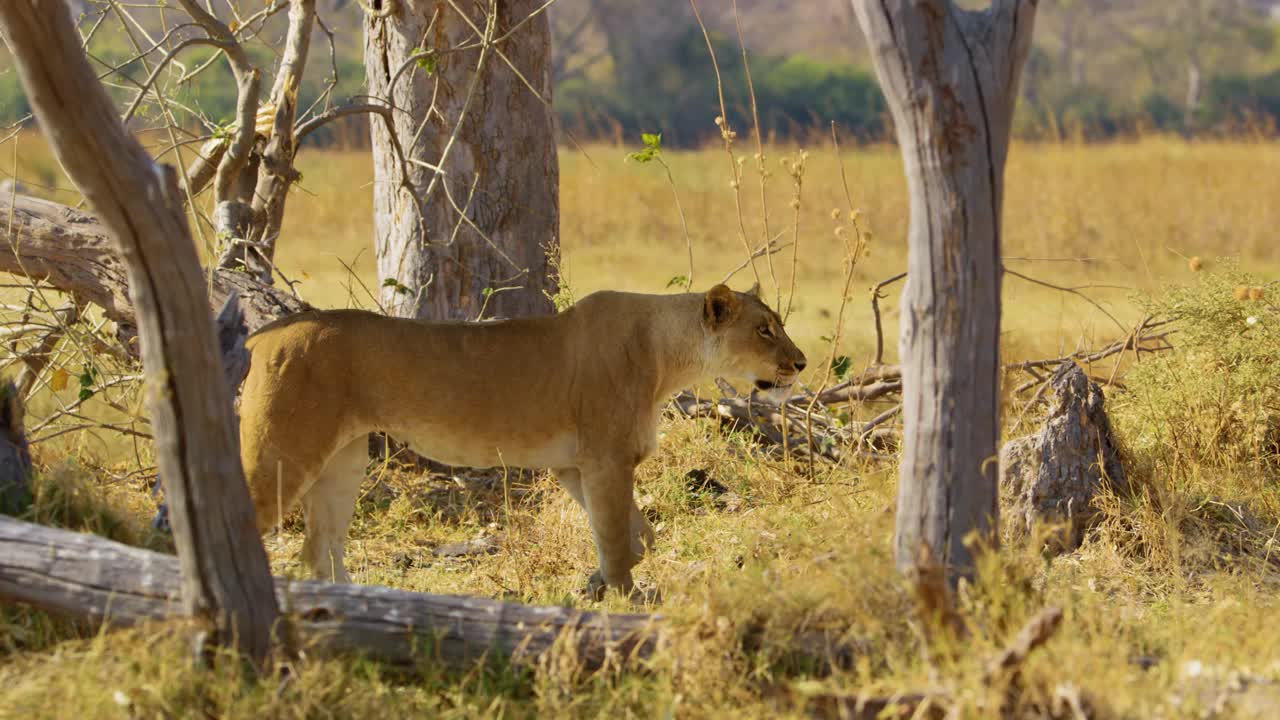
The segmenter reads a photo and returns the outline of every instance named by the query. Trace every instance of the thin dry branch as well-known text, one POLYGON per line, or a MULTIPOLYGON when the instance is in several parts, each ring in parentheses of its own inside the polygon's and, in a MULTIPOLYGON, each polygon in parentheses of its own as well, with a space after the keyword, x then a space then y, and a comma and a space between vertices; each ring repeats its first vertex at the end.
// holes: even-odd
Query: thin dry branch
POLYGON ((883 329, 879 301, 887 296, 881 293, 886 287, 905 278, 908 273, 902 272, 878 283, 871 288, 870 299, 874 321, 876 342, 876 352, 874 364, 878 366, 883 364, 884 344, 883 329))
POLYGON ((19 398, 27 398, 40 375, 48 365, 52 357, 53 350, 62 339, 68 326, 78 321, 80 312, 78 307, 73 303, 56 310, 51 314, 58 325, 49 331, 36 345, 21 356, 23 367, 19 374, 15 384, 19 398))

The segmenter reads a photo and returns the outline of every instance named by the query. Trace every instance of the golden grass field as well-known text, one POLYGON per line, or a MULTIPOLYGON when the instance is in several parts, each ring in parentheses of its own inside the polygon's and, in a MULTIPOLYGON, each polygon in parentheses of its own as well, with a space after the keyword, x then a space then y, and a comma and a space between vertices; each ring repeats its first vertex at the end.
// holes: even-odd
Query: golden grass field
MULTIPOLYGON (((659 453, 641 467, 637 498, 655 520, 659 547, 638 567, 638 580, 663 590, 661 611, 678 629, 675 642, 642 673, 583 677, 554 662, 525 672, 493 665, 459 673, 425 663, 409 674, 370 664, 308 658, 281 675, 253 678, 227 667, 200 675, 189 669, 181 636, 168 628, 98 634, 31 611, 4 609, 0 621, 0 714, 27 717, 359 717, 373 714, 529 717, 781 717, 802 715, 811 699, 829 694, 943 690, 956 717, 992 717, 1007 692, 1014 717, 1043 717, 1272 717, 1280 713, 1280 574, 1272 557, 1280 516, 1275 463, 1226 451, 1235 435, 1217 435, 1221 451, 1188 445, 1162 428, 1194 411, 1211 423, 1216 405, 1121 402, 1117 422, 1137 489, 1132 496, 1104 498, 1101 522, 1078 552, 1050 560, 1026 544, 1006 546, 960 595, 960 614, 972 634, 965 644, 926 663, 910 619, 911 597, 893 568, 891 546, 897 468, 890 462, 821 468, 814 478, 761 455, 743 437, 723 437, 712 423, 667 420, 659 453), (1020 685, 981 682, 986 662, 1035 612, 1050 604, 1064 608, 1064 628, 1027 662, 1020 685), (824 629, 858 648, 853 666, 825 675, 787 659, 788 640, 799 630, 824 629), (685 474, 702 468, 745 501, 726 510, 687 490, 685 474)), ((1198 285, 1186 258, 1204 257, 1206 274, 1248 271, 1264 284, 1280 264, 1275 238, 1280 211, 1280 145, 1266 142, 1202 142, 1150 138, 1106 145, 1014 145, 1006 172, 1005 251, 1008 267, 1056 285, 1082 287, 1114 320, 1080 298, 1012 277, 1005 279, 1004 352, 1010 358, 1044 357, 1121 338, 1142 316, 1137 302, 1171 284, 1198 285)), ((356 582, 595 608, 576 594, 595 563, 583 513, 547 478, 519 482, 510 492, 375 466, 348 543, 348 565, 356 582), (505 536, 500 553, 464 561, 434 560, 430 550, 442 543, 496 534, 505 536)), ((688 274, 685 243, 671 188, 660 168, 623 161, 628 148, 595 145, 561 151, 562 263, 574 296, 605 288, 665 293, 671 277, 688 274)), ((307 151, 300 162, 304 178, 292 199, 278 262, 306 299, 322 306, 370 305, 342 262, 372 288, 370 164, 363 154, 307 151)), ((831 214, 849 211, 835 152, 813 146, 804 169, 791 334, 811 358, 827 357, 841 301, 844 250, 831 214)), ((70 443, 36 451, 43 470, 37 518, 141 543, 164 545, 143 528, 154 506, 137 479, 112 479, 131 462, 95 455, 96 445, 70 443)), ((874 236, 871 253, 859 261, 838 351, 865 363, 874 347, 866 288, 904 268, 907 200, 896 148, 860 146, 841 153, 853 204, 874 236)), ((696 287, 705 289, 744 259, 728 157, 721 147, 687 152, 664 151, 689 223, 696 287)), ((779 162, 800 148, 771 146, 765 154, 769 235, 795 233, 791 180, 779 162)), ((753 248, 766 237, 754 159, 742 143, 741 220, 753 248)), ((296 521, 265 541, 277 573, 296 573, 302 526, 296 521)), ((791 286, 792 247, 759 266, 769 298, 791 286)), ((39 151, 18 153, 19 174, 57 181, 39 151)), ((885 301, 890 361, 896 353, 896 287, 885 301)), ((1178 367, 1208 376, 1234 371, 1190 357, 1178 367)), ((622 599, 610 597, 603 609, 630 610, 622 599)), ((1248 365, 1265 384, 1267 362, 1248 365)), ((750 286, 750 270, 732 282, 750 286)))

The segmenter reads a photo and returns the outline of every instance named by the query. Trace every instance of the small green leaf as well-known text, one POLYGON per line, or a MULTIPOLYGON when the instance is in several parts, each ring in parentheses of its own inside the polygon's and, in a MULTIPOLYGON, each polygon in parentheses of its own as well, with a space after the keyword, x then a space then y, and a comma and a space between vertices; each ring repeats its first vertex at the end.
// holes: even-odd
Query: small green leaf
POLYGON ((95 393, 92 389, 86 387, 82 387, 78 395, 80 401, 85 401, 93 397, 95 393))
POLYGON ((482 289, 482 297, 487 298, 491 296, 494 292, 493 288, 487 287, 482 289))
POLYGON ((396 292, 403 294, 410 294, 411 290, 406 286, 401 283, 395 278, 387 278, 382 281, 381 286, 384 287, 390 287, 394 288, 396 292))
POLYGON ((850 370, 852 366, 852 361, 850 357, 846 355, 841 355, 833 358, 831 367, 837 378, 843 380, 850 370))
POLYGON ((642 133, 641 138, 645 148, 627 155, 627 159, 642 163, 646 163, 655 159, 660 155, 661 149, 661 133, 642 133))
POLYGON ((666 286, 668 288, 675 286, 685 286, 689 284, 687 275, 676 275, 670 279, 666 286))
POLYGON ((428 75, 433 75, 436 70, 437 64, 437 60, 434 54, 427 54, 417 58, 416 62, 419 67, 425 70, 428 75))
POLYGON ((641 163, 646 163, 652 161, 657 156, 657 152, 650 148, 646 148, 640 151, 630 153, 625 157, 629 160, 641 163))

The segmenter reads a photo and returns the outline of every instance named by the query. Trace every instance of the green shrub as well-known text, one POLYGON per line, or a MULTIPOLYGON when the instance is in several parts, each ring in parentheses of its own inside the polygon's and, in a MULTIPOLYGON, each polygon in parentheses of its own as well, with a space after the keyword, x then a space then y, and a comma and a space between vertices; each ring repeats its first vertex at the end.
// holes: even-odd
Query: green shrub
POLYGON ((1218 272, 1201 272, 1194 284, 1170 288, 1144 304, 1151 315, 1175 321, 1174 350, 1144 357, 1124 377, 1129 392, 1117 395, 1113 405, 1117 426, 1130 452, 1140 461, 1159 457, 1167 464, 1201 463, 1217 467, 1251 466, 1261 468, 1280 466, 1280 347, 1280 313, 1270 297, 1266 283, 1228 263, 1218 272))
MULTIPOLYGON (((718 32, 710 34, 720 68, 720 88, 701 32, 695 28, 687 33, 666 62, 650 70, 643 87, 625 89, 609 81, 579 78, 563 81, 555 90, 555 107, 561 126, 582 137, 616 134, 635 139, 642 132, 661 133, 668 146, 690 146, 719 136, 713 119, 720 114, 719 93, 723 88, 726 120, 745 139, 753 125, 751 105, 738 41, 718 32)), ((847 65, 825 63, 799 56, 753 55, 749 61, 763 134, 787 137, 836 121, 845 132, 864 137, 883 136, 886 105, 875 80, 867 71, 847 65)))

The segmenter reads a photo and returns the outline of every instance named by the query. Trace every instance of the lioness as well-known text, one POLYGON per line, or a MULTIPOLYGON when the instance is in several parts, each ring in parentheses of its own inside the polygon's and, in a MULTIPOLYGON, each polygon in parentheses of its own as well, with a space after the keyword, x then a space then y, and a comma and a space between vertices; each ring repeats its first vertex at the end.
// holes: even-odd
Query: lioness
POLYGON ((784 332, 780 317, 759 298, 757 289, 742 294, 719 284, 704 294, 652 295, 597 291, 555 316, 486 323, 428 323, 351 310, 305 312, 268 325, 247 340, 252 359, 240 406, 242 459, 262 531, 269 530, 288 507, 301 500, 307 529, 302 557, 317 577, 349 582, 343 563, 344 542, 368 459, 367 434, 383 430, 426 457, 454 466, 552 468, 559 482, 586 511, 595 538, 603 583, 629 593, 633 589, 632 568, 652 542, 653 532, 633 500, 633 469, 656 448, 659 412, 673 393, 711 374, 743 379, 764 390, 789 388, 805 365, 805 357, 784 332))

